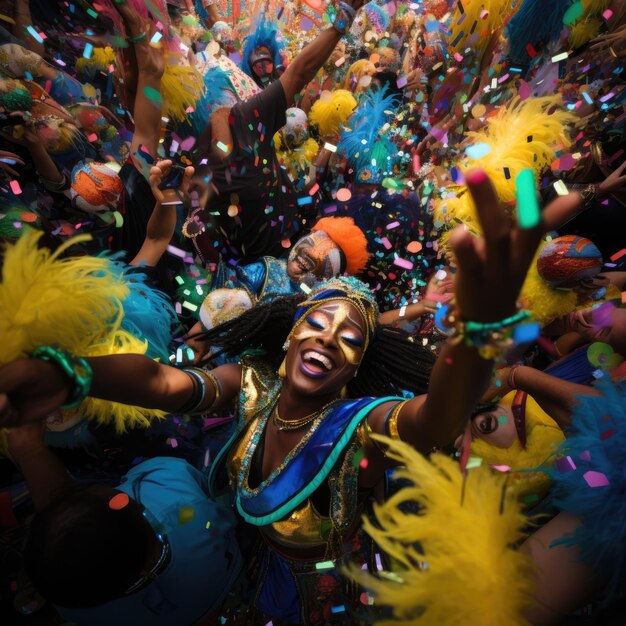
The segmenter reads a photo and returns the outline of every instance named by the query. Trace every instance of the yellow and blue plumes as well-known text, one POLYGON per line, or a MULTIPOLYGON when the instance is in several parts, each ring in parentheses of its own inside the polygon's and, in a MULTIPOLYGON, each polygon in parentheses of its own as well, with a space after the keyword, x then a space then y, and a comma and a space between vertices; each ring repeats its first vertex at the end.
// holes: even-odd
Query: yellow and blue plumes
POLYGON ((380 572, 375 576, 353 568, 349 574, 374 593, 376 604, 392 607, 393 617, 376 623, 383 624, 424 624, 442 626, 463 626, 476 623, 479 615, 481 626, 527 626, 522 611, 532 596, 532 571, 528 558, 513 547, 521 538, 525 517, 513 492, 506 488, 506 477, 492 473, 486 466, 469 470, 464 478, 455 461, 441 454, 432 454, 429 461, 406 443, 375 436, 389 446, 388 456, 402 464, 396 472, 397 478, 408 484, 380 505, 375 506, 375 521, 364 520, 364 529, 394 561, 393 572, 380 572))
MULTIPOLYGON (((4 337, 0 366, 28 356, 36 347, 54 344, 76 355, 87 356, 122 353, 146 353, 149 344, 146 340, 135 337, 123 329, 124 303, 131 292, 118 268, 107 258, 85 256, 61 258, 69 247, 90 238, 84 235, 67 241, 54 252, 37 246, 42 233, 29 229, 16 243, 4 245, 4 262, 0 287, 0 336, 4 337)), ((146 425, 151 417, 164 416, 162 412, 115 404, 89 398, 77 409, 86 416, 101 422, 112 422, 119 432, 130 426, 146 425)))

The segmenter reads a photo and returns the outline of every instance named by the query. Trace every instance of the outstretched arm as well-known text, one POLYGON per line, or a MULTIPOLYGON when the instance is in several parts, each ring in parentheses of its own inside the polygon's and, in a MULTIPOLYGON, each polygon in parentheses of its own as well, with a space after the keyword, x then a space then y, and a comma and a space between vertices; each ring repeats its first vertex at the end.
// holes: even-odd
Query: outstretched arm
MULTIPOLYGON (((482 238, 475 238, 462 229, 457 230, 452 239, 458 267, 455 289, 458 319, 475 321, 481 324, 497 322, 513 315, 517 307, 516 302, 530 263, 547 223, 551 221, 553 214, 581 202, 578 193, 558 198, 545 209, 542 223, 532 228, 525 229, 515 226, 500 206, 494 188, 483 171, 473 171, 465 177, 476 207, 484 234, 482 238)), ((449 341, 442 351, 433 369, 427 395, 414 398, 403 405, 397 416, 397 427, 400 438, 410 443, 423 452, 429 452, 433 447, 448 443, 460 432, 472 409, 478 402, 488 384, 494 361, 481 357, 477 348, 463 341, 455 342, 449 341)), ((382 406, 372 411, 369 422, 375 432, 385 433, 384 423, 389 407, 382 406)))
MULTIPOLYGON (((90 396, 126 404, 175 412, 194 405, 196 399, 202 405, 194 412, 200 412, 208 407, 217 408, 229 405, 239 391, 241 371, 239 366, 231 364, 218 367, 212 373, 221 385, 221 395, 217 401, 212 384, 205 385, 204 398, 200 398, 201 389, 185 371, 159 363, 143 355, 122 354, 90 358, 86 359, 93 373, 90 396)), ((8 427, 21 425, 42 420, 69 400, 73 384, 57 364, 39 359, 20 359, 0 369, 0 426, 8 427)))

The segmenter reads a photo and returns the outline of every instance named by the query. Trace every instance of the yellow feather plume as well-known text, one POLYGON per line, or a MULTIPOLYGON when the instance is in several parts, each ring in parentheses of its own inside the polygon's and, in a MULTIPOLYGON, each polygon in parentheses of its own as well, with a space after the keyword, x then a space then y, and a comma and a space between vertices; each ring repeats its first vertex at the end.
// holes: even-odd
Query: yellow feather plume
MULTIPOLYGON (((96 356, 121 353, 146 353, 147 343, 140 341, 121 329, 120 325, 124 314, 123 302, 130 292, 122 277, 105 258, 85 256, 60 258, 71 245, 90 239, 87 234, 69 240, 53 252, 45 248, 37 248, 42 232, 28 230, 17 242, 4 245, 4 262, 0 287, 0 335, 3 339, 3 349, 0 356, 0 365, 5 365, 17 359, 27 357, 36 347, 54 344, 71 353, 83 356, 96 356)), ((118 432, 129 426, 146 426, 150 418, 164 416, 162 412, 126 406, 89 398, 78 407, 78 411, 101 422, 114 422, 118 432)))
MULTIPOLYGON (((489 176, 501 201, 509 205, 511 213, 514 213, 515 190, 515 179, 521 170, 531 168, 539 175, 553 162, 557 150, 571 146, 570 134, 567 127, 577 122, 576 116, 562 108, 561 96, 550 96, 538 98, 529 98, 523 101, 516 97, 505 107, 500 108, 496 115, 488 118, 486 127, 479 131, 466 133, 471 145, 485 144, 490 151, 479 159, 465 158, 455 165, 464 172, 476 167, 482 168, 489 176)), ((450 186, 443 197, 435 202, 434 213, 435 223, 447 230, 460 223, 464 224, 477 235, 481 232, 474 204, 464 185, 450 186)), ((439 241, 440 249, 449 253, 448 244, 449 235, 443 232, 439 241)))
POLYGON ((481 167, 491 178, 502 202, 511 202, 515 200, 515 178, 522 169, 532 168, 538 175, 553 162, 557 150, 569 147, 571 143, 567 125, 574 125, 578 120, 576 115, 564 109, 560 96, 548 96, 539 98, 528 98, 523 101, 516 97, 505 107, 500 108, 497 114, 488 118, 486 127, 476 132, 468 132, 466 136, 471 144, 485 143, 490 149, 486 155, 478 159, 465 158, 459 165, 464 172, 473 167, 481 167), (508 168, 508 178, 503 169, 508 168))
POLYGON ((601 26, 600 20, 594 17, 588 18, 583 17, 570 26, 570 30, 568 39, 570 45, 574 48, 579 48, 598 36, 601 26))
POLYGON ((451 51, 460 53, 469 47, 475 52, 482 54, 487 45, 492 34, 505 24, 508 19, 514 14, 521 4, 518 0, 463 0, 461 9, 458 4, 450 23, 450 34, 448 38, 451 51))
POLYGON ((611 3, 611 0, 582 0, 582 4, 584 8, 583 16, 591 15, 595 15, 600 13, 607 9, 611 3))
POLYGON ((109 66, 115 62, 115 53, 112 47, 109 46, 105 47, 94 47, 90 58, 80 57, 76 62, 76 68, 77 72, 84 72, 88 68, 92 68, 93 70, 108 71, 109 66))
POLYGON ((375 508, 376 524, 365 519, 364 527, 381 548, 395 560, 394 570, 375 577, 353 567, 349 574, 374 592, 376 604, 392 607, 393 618, 377 624, 424 624, 442 626, 465 626, 478 623, 482 626, 527 626, 522 611, 529 601, 532 591, 532 572, 528 557, 511 546, 521 539, 525 518, 513 492, 506 488, 505 477, 495 474, 485 466, 470 470, 464 480, 457 463, 443 455, 433 453, 429 461, 405 443, 376 437, 389 445, 389 456, 402 464, 396 475, 410 484, 375 508), (415 509, 415 502, 423 507, 418 514, 406 511, 415 509))
POLYGON ((343 89, 337 89, 331 92, 323 92, 320 97, 313 105, 309 114, 309 120, 311 124, 318 125, 320 136, 333 135, 338 135, 353 111, 357 107, 357 102, 353 95, 350 91, 343 89))
POLYGON ((122 307, 121 302, 129 293, 120 276, 112 272, 106 258, 86 257, 59 258, 74 243, 88 240, 90 236, 81 236, 70 240, 53 252, 45 248, 39 249, 37 245, 42 233, 30 229, 15 244, 5 245, 5 256, 0 289, 0 335, 3 339, 3 348, 0 352, 0 366, 25 357, 37 347, 54 343, 75 354, 85 354, 89 346, 103 340, 109 332, 109 322, 119 317, 122 307))
POLYGON ((202 77, 196 68, 186 65, 175 65, 167 63, 161 81, 161 92, 163 99, 163 115, 175 121, 181 122, 187 120, 186 110, 190 107, 194 107, 206 89, 202 77))

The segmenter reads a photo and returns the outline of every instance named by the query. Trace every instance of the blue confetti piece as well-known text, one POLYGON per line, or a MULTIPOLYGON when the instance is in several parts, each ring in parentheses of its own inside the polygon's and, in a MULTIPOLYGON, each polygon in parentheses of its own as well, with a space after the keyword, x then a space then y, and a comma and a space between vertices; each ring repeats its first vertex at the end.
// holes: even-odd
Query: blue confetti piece
POLYGON ((516 344, 522 344, 535 341, 540 336, 540 326, 538 322, 529 322, 531 323, 522 324, 516 327, 513 332, 513 339, 516 344))
POLYGON ((477 160, 485 156, 491 152, 491 147, 487 144, 481 142, 468 147, 465 152, 468 157, 472 159, 477 160))
POLYGON ((83 53, 83 57, 87 59, 90 59, 92 55, 93 51, 93 46, 91 43, 87 43, 85 46, 83 53))

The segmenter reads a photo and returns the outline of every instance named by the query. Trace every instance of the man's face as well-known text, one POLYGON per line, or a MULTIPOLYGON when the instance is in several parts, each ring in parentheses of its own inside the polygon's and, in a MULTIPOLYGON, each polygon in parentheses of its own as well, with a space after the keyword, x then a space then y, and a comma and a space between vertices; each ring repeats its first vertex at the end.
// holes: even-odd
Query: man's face
POLYGON ((309 235, 299 240, 294 246, 290 252, 287 265, 287 273, 292 280, 298 280, 308 274, 312 274, 319 278, 329 278, 340 274, 344 265, 341 251, 332 239, 323 231, 314 231, 309 235))
POLYGON ((257 80, 260 84, 265 85, 271 82, 274 72, 274 65, 272 57, 268 49, 264 48, 261 48, 254 51, 253 58, 256 58, 251 64, 251 69, 257 80))

